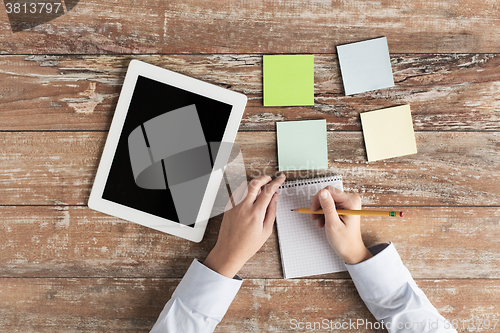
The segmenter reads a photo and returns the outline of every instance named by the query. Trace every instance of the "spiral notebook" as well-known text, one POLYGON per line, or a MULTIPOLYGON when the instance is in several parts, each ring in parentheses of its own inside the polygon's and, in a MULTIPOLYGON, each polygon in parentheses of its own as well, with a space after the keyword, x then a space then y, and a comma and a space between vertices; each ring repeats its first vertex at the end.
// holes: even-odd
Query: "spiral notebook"
POLYGON ((310 220, 310 214, 300 214, 291 210, 297 208, 309 208, 313 197, 321 189, 329 185, 343 190, 341 175, 289 181, 287 181, 277 190, 280 195, 277 205, 276 219, 282 266, 285 279, 337 272, 346 271, 344 261, 338 256, 330 245, 326 237, 325 230, 317 227, 316 222, 310 220))

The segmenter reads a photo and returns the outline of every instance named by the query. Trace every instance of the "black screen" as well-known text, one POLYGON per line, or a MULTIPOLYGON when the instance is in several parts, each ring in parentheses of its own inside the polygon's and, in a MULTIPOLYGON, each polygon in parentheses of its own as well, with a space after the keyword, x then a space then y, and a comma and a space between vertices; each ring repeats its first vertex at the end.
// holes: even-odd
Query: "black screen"
MULTIPOLYGON (((149 120, 166 112, 174 110, 190 105, 195 104, 204 134, 206 142, 221 142, 232 109, 231 105, 162 83, 139 75, 136 84, 110 170, 103 193, 103 198, 110 201, 161 217, 173 221, 179 221, 172 197, 169 189, 146 189, 136 186, 129 156, 128 137, 132 131, 149 120)), ((192 208, 199 210, 199 206, 192 208)))

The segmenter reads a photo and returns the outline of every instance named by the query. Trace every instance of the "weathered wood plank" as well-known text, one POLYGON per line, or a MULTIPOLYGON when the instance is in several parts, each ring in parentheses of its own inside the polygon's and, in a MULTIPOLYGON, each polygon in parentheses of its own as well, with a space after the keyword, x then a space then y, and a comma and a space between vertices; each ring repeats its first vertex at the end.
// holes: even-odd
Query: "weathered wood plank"
MULTIPOLYGON (((260 289, 256 283, 248 283, 244 285, 219 327, 222 333, 228 327, 228 332, 250 331, 255 325, 263 332, 314 332, 310 329, 291 330, 290 320, 295 319, 301 322, 320 322, 324 319, 340 324, 359 319, 373 323, 376 321, 363 304, 350 280, 317 280, 268 280, 260 289), (257 314, 253 313, 256 308, 257 314)), ((417 283, 437 309, 445 318, 450 319, 467 320, 473 317, 477 324, 477 319, 500 319, 500 306, 494 301, 500 292, 500 288, 497 281, 477 280, 418 280, 417 283)), ((366 326, 362 325, 351 330, 358 332, 385 332, 385 330, 366 329, 366 326)), ((341 332, 348 331, 334 326, 331 332, 341 332)), ((470 332, 466 325, 464 330, 461 326, 458 332, 470 332)), ((484 328, 476 331, 481 332, 494 332, 484 328)), ((319 331, 330 332, 324 329, 319 331)))
POLYGON ((122 279, 32 279, 0 279, 0 297, 1 301, 0 310, 0 325, 4 331, 13 332, 134 332, 142 331, 147 332, 153 325, 157 316, 177 285, 179 280, 122 279))
MULTIPOLYGON (((366 162, 364 143, 360 132, 328 132, 329 164, 329 172, 337 173, 344 176, 344 186, 346 190, 359 192, 363 195, 366 205, 427 205, 431 206, 442 205, 452 206, 457 205, 472 205, 497 206, 500 201, 495 179, 499 166, 498 140, 496 133, 460 132, 416 132, 418 154, 372 163, 366 162)), ((237 144, 241 147, 245 160, 247 173, 251 178, 263 173, 275 174, 277 159, 274 132, 264 132, 258 135, 251 133, 238 133, 237 144)), ((311 173, 297 171, 287 173, 290 179, 307 177, 311 173)))
POLYGON ((170 53, 175 52, 204 53, 335 53, 335 45, 382 36, 387 36, 391 52, 437 53, 452 52, 499 52, 500 24, 497 19, 498 8, 496 3, 477 0, 451 1, 409 1, 399 0, 376 2, 364 0, 350 1, 254 1, 223 0, 215 1, 175 0, 167 1, 127 1, 117 3, 110 1, 80 1, 72 11, 52 21, 23 32, 13 33, 5 11, 0 11, 0 53, 39 54, 170 53))
MULTIPOLYGON (((43 206, 7 207, 0 207, 0 251, 2 258, 0 265, 0 277, 158 277, 181 278, 195 257, 203 261, 215 244, 222 217, 213 218, 209 224, 204 240, 198 244, 93 211, 85 207, 57 207, 43 206)), ((406 213, 405 219, 394 219, 371 217, 363 217, 363 237, 367 246, 393 241, 404 262, 416 278, 481 278, 485 279, 500 278, 500 207, 425 208, 413 207, 403 207, 406 213)), ((282 278, 278 241, 276 231, 259 252, 241 269, 240 276, 247 278, 282 278)), ((328 278, 348 278, 347 273, 323 275, 328 278)))
MULTIPOLYGON (((328 132, 329 171, 343 175, 346 189, 362 193, 368 205, 449 205, 498 206, 500 202, 500 189, 497 185, 500 181, 500 137, 494 132, 416 132, 418 154, 374 163, 367 163, 361 132, 328 132)), ((86 204, 107 133, 101 132, 70 133, 66 132, 0 132, 0 162, 2 166, 0 177, 0 205, 79 205, 86 204)), ((275 174, 277 164, 275 132, 240 132, 235 142, 241 147, 248 177, 255 177, 263 173, 275 174)), ((290 178, 307 177, 311 172, 288 172, 290 178)))
MULTIPOLYGON (((500 23, 495 1, 322 1, 190 1, 81 1, 69 14, 25 32, 12 33, 5 11, 0 12, 0 132, 0 179, 0 328, 10 332, 148 332, 193 258, 204 258, 215 243, 222 217, 212 219, 203 242, 196 244, 80 207, 86 203, 129 59, 136 58, 244 93, 250 97, 237 140, 243 151, 249 176, 276 172, 275 120, 327 119, 329 134, 330 172, 342 173, 346 189, 361 193, 364 204, 381 208, 404 207, 407 219, 363 218, 363 236, 367 245, 392 241, 420 286, 445 317, 459 320, 500 319, 499 295, 500 229, 499 151, 500 23), (262 54, 270 53, 315 53, 315 103, 314 107, 268 108, 262 107, 262 54), (420 151, 417 155, 367 164, 359 124, 359 112, 410 102, 420 151), (387 36, 396 87, 349 97, 343 96, 335 45, 381 36, 387 36), (50 131, 100 131, 46 133, 50 131), (92 54, 124 54, 98 56, 92 54)), ((290 319, 309 323, 327 319, 337 323, 362 318, 374 322, 345 273, 327 275, 314 279, 282 280, 276 232, 239 274, 247 280, 217 332, 290 332, 290 319)), ((307 176, 311 173, 289 174, 290 178, 307 176)), ((460 332, 469 332, 468 321, 460 332)), ((376 330, 357 329, 361 332, 381 332, 376 330)))
MULTIPOLYGON (((0 279, 0 294, 2 301, 0 308, 0 326, 5 330, 13 333, 18 332, 148 332, 180 280, 174 279, 63 279, 0 279)), ((321 322, 325 319, 333 325, 360 319, 374 324, 375 320, 359 297, 351 280, 324 280, 246 280, 224 318, 215 332, 290 332, 294 322, 321 322)), ((500 288, 497 281, 477 280, 418 280, 417 282, 441 314, 450 320, 456 319, 460 320, 499 319, 500 307, 497 301, 500 296, 500 288)), ((365 324, 357 327, 356 332, 382 332, 371 328, 365 324)), ((490 332, 494 331, 482 328, 474 332, 490 332)), ((459 328, 458 332, 468 332, 466 325, 465 329, 459 328)), ((299 332, 308 332, 312 330, 295 330, 299 332)))
POLYGON ((500 85, 500 56, 491 54, 391 55, 396 87, 350 96, 344 96, 337 58, 333 55, 315 55, 315 105, 311 107, 262 107, 262 57, 258 55, 167 55, 104 56, 0 56, 0 130, 108 130, 123 80, 125 71, 131 58, 137 58, 209 82, 249 95, 249 102, 240 127, 242 131, 265 130, 274 130, 275 121, 326 118, 330 130, 360 130, 359 113, 380 108, 411 103, 415 130, 474 130, 483 131, 500 130, 500 120, 497 115, 500 108, 498 93, 500 85))

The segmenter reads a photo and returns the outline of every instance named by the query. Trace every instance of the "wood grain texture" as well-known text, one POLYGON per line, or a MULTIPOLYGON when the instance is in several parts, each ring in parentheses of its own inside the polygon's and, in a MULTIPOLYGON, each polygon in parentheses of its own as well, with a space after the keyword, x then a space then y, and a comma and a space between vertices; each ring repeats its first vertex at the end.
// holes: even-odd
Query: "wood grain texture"
MULTIPOLYGON (((498 1, 316 0, 265 1, 247 0, 147 0, 99 1, 82 1, 66 15, 26 31, 12 33, 5 10, 0 12, 0 332, 148 332, 194 257, 204 259, 216 241, 222 217, 211 218, 204 240, 197 244, 87 209, 86 204, 129 61, 138 59, 245 94, 250 98, 236 139, 245 159, 248 177, 277 173, 275 121, 326 118, 328 128, 329 172, 343 175, 345 189, 361 194, 365 207, 406 210, 405 219, 365 217, 361 228, 366 246, 392 241, 417 282, 437 309, 449 320, 500 319, 500 188, 500 30, 498 1), (262 107, 262 54, 305 53, 315 55, 315 105, 306 107, 262 107), (395 84, 393 88, 344 97, 335 46, 382 36, 387 36, 395 84), (410 103, 419 154, 367 164, 359 117, 360 112, 410 103)), ((346 272, 283 281, 276 232, 239 273, 246 281, 216 332, 291 332, 290 320, 313 323, 327 319, 335 323, 363 319, 374 322, 346 272)), ((288 172, 289 179, 322 175, 327 172, 288 172)), ((500 329, 471 329, 467 321, 458 332, 495 332, 500 329)), ((358 332, 383 332, 361 328, 358 332)))
MULTIPOLYGON (((500 189, 497 185, 500 181, 500 137, 494 132, 416 132, 418 154, 369 164, 366 160, 363 140, 360 132, 328 132, 329 162, 329 172, 341 174, 345 177, 345 189, 362 193, 366 204, 392 206, 396 205, 463 206, 498 206, 500 199, 500 189)), ((104 132, 0 132, 0 162, 4 169, 0 176, 0 205, 86 205, 106 136, 104 132)), ((274 132, 240 132, 235 141, 241 148, 248 177, 255 177, 264 173, 275 176, 277 169, 276 140, 274 132)), ((310 176, 310 172, 288 172, 289 179, 310 176)))
MULTIPOLYGON (((98 331, 115 332, 148 332, 178 283, 178 279, 115 279, 109 278, 89 279, 85 278, 73 279, 24 279, 0 279, 0 293, 3 301, 0 307, 2 329, 13 333, 20 332, 94 332, 98 331)), ((214 332, 291 332, 291 320, 312 323, 325 320, 342 323, 360 319, 373 324, 375 320, 362 302, 351 280, 305 279, 301 280, 252 280, 245 280, 229 311, 214 332)), ((480 280, 417 280, 418 284, 438 310, 449 320, 490 319, 500 318, 500 306, 488 300, 500 298, 500 288, 496 281, 480 280), (448 304, 453 299, 453 305, 448 304)), ((360 326, 357 332, 384 332, 360 326)), ((479 329, 474 332, 492 332, 492 330, 479 329)), ((309 332, 312 330, 292 330, 299 332, 309 332)), ((460 328, 458 332, 470 332, 460 328)))
POLYGON ((151 0, 113 2, 109 1, 80 1, 72 11, 52 21, 23 32, 12 33, 6 12, 0 11, 0 53, 47 54, 172 53, 335 53, 335 45, 382 36, 388 37, 391 52, 433 53, 456 52, 499 52, 500 24, 497 19, 499 7, 495 1, 466 0, 460 1, 407 1, 403 0, 381 1, 357 0, 352 1, 324 0, 257 1, 219 0, 212 1, 180 0, 163 1, 151 0))
POLYGON ((310 119, 327 119, 328 130, 360 130, 359 113, 402 104, 411 104, 415 130, 472 131, 500 131, 500 96, 500 56, 496 54, 392 54, 391 59, 396 87, 350 96, 344 96, 337 58, 333 55, 315 55, 315 105, 308 107, 279 107, 271 108, 262 106, 262 56, 247 54, 183 55, 94 56, 0 56, 0 78, 3 83, 0 88, 0 130, 107 130, 114 112, 126 69, 130 60, 135 58, 246 94, 250 98, 240 127, 240 131, 274 131, 275 121, 310 119))
MULTIPOLYGON (((0 251, 2 258, 0 265, 0 277, 118 277, 154 277, 181 278, 195 257, 203 261, 215 243, 221 223, 221 216, 211 219, 203 241, 199 244, 188 241, 81 207, 39 206, 0 207, 0 251)), ((403 260, 415 278, 440 279, 467 278, 500 279, 500 208, 496 207, 403 207, 406 217, 402 219, 363 217, 362 224, 363 238, 367 246, 393 241, 403 260)), ((276 230, 262 248, 241 270, 240 275, 245 278, 283 278, 276 230)), ((347 272, 321 276, 325 278, 347 278, 347 272)), ((378 207, 383 210, 390 207, 378 207)))

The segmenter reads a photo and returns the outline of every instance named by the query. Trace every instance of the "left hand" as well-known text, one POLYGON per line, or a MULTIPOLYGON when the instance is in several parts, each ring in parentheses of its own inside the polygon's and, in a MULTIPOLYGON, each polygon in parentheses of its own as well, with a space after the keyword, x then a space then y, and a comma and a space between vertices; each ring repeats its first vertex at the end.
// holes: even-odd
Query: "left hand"
MULTIPOLYGON (((241 268, 262 246, 272 233, 275 219, 277 202, 279 196, 276 192, 286 179, 283 174, 271 181, 271 177, 266 175, 254 179, 249 183, 247 196, 233 208, 225 212, 216 244, 204 262, 206 266, 223 275, 228 277, 233 278, 241 268)), ((242 195, 242 193, 234 193, 233 198, 237 202, 237 195, 242 195)), ((246 188, 241 186, 236 192, 242 192, 246 188)))

